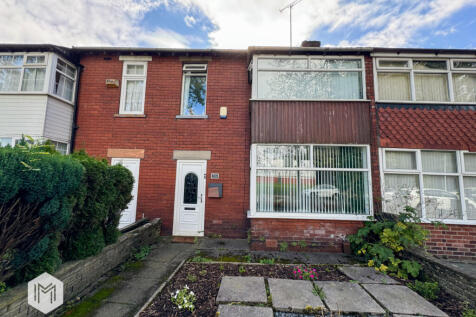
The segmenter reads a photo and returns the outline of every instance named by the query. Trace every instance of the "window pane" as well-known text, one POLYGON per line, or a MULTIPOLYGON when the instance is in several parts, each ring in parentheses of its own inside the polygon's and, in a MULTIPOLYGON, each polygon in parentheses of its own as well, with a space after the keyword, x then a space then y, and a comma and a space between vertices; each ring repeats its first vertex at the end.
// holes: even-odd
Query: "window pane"
POLYGON ((464 153, 464 164, 465 172, 476 172, 476 153, 464 153))
POLYGON ((21 69, 17 68, 8 68, 6 69, 0 69, 0 91, 18 91, 21 74, 21 69))
POLYGON ((457 176, 435 176, 423 175, 424 189, 424 194, 426 217, 432 219, 462 219, 460 195, 459 185, 457 176))
POLYGON ((41 91, 43 90, 45 75, 45 68, 25 68, 24 71, 22 85, 21 91, 41 91))
POLYGON ((463 178, 464 186, 465 202, 467 217, 470 220, 476 220, 476 177, 465 177, 463 178))
POLYGON ((189 173, 185 176, 184 183, 184 201, 183 199, 184 204, 196 204, 197 202, 198 190, 198 176, 193 173, 189 173))
POLYGON ((62 154, 65 155, 67 154, 67 144, 65 143, 60 142, 52 141, 52 143, 55 147, 56 151, 57 151, 62 154))
POLYGON ((408 61, 394 60, 379 60, 379 67, 398 68, 409 68, 408 61))
POLYGON ((476 74, 453 74, 453 79, 454 95, 455 101, 460 102, 476 102, 476 74))
POLYGON ((183 104, 182 115, 194 116, 195 115, 205 115, 206 91, 206 76, 184 76, 185 83, 184 81, 183 104))
POLYGON ((314 100, 325 99, 363 99, 361 72, 282 72, 258 71, 258 98, 273 99, 310 99, 314 100))
POLYGON ((130 75, 143 75, 144 73, 144 65, 132 65, 128 64, 127 67, 127 74, 130 75))
POLYGON ((336 59, 311 59, 310 64, 310 68, 313 69, 360 69, 361 67, 361 60, 356 60, 336 59))
POLYGON ((67 66, 66 71, 66 75, 71 76, 69 77, 75 78, 76 71, 75 68, 68 65, 67 66))
POLYGON ((308 63, 307 59, 291 59, 285 58, 267 59, 262 58, 258 59, 258 69, 265 68, 290 69, 304 69, 308 68, 308 63))
POLYGON ((126 80, 126 93, 124 105, 124 111, 129 112, 143 112, 144 84, 144 80, 126 80))
POLYGON ((456 152, 428 151, 421 151, 421 156, 423 173, 424 172, 452 173, 457 173, 456 152))
POLYGON ((416 100, 421 101, 448 101, 449 99, 447 74, 430 74, 414 73, 415 88, 416 100))
POLYGON ((446 70, 447 66, 446 61, 413 61, 413 68, 416 70, 446 70))
POLYGON ((415 152, 393 151, 385 151, 386 169, 395 169, 412 170, 416 170, 416 157, 415 152))
POLYGON ((12 146, 12 138, 0 138, 0 147, 9 146, 7 145, 12 146))
POLYGON ((476 69, 476 61, 454 61, 453 64, 454 68, 465 68, 476 69))
POLYGON ((60 72, 66 73, 66 63, 59 59, 57 61, 57 70, 62 71, 60 72))
POLYGON ((41 55, 37 56, 27 56, 26 60, 26 64, 44 64, 45 62, 45 56, 41 55))
POLYGON ((421 217, 421 211, 420 188, 418 175, 410 175, 384 174, 384 188, 385 212, 396 214, 403 212, 405 207, 409 206, 416 209, 421 217))
POLYGON ((297 167, 311 167, 310 156, 310 146, 304 145, 294 145, 290 146, 286 145, 281 146, 277 145, 272 145, 268 146, 257 146, 257 167, 282 167, 286 168, 297 167))
POLYGON ((55 88, 54 93, 59 96, 67 100, 72 101, 74 86, 74 82, 73 80, 58 72, 56 72, 55 83, 55 88))
POLYGON ((0 55, 0 66, 21 66, 23 63, 23 56, 21 55, 0 55))
POLYGON ((367 162, 366 149, 362 147, 347 147, 325 146, 314 146, 313 151, 314 151, 313 155, 314 161, 313 167, 320 168, 367 168, 367 162))
POLYGON ((313 213, 334 214, 369 214, 369 202, 367 173, 363 172, 325 171, 296 171, 274 170, 257 170, 256 190, 257 204, 257 212, 313 213))
POLYGON ((386 73, 378 72, 378 91, 380 100, 411 100, 410 77, 410 73, 386 73))

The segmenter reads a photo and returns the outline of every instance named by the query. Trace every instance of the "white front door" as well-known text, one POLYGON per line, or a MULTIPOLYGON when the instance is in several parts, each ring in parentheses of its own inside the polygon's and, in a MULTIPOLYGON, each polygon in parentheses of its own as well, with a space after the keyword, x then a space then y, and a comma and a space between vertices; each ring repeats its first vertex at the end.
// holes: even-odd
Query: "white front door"
POLYGON ((204 236, 205 191, 206 161, 197 161, 177 160, 177 166, 174 213, 173 235, 182 236, 204 236))
POLYGON ((113 165, 120 164, 130 170, 134 178, 134 183, 132 191, 132 199, 125 210, 122 211, 120 220, 118 228, 122 228, 136 221, 136 211, 137 205, 138 185, 140 164, 140 159, 130 158, 112 158, 111 163, 113 165))

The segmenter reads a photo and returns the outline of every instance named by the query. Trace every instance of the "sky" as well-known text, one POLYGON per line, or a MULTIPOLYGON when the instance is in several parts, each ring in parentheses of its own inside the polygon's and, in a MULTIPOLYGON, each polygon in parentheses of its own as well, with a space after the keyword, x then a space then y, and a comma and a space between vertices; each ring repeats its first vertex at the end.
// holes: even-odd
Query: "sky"
MULTIPOLYGON (((66 46, 100 46, 190 48, 213 48, 242 49, 251 46, 289 46, 289 10, 279 10, 294 0, 0 0, 1 43, 48 43, 66 46)), ((320 40, 323 46, 368 46, 391 47, 458 48, 468 49, 476 47, 476 0, 303 0, 292 9, 293 27, 293 45, 298 46, 304 40, 320 40)))

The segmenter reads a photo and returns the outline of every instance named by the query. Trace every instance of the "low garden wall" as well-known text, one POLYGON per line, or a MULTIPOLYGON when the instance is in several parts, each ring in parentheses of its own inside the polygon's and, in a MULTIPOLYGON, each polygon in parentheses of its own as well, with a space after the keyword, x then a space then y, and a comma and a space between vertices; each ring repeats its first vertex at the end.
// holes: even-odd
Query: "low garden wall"
MULTIPOLYGON (((64 283, 64 303, 80 295, 90 286, 99 280, 101 276, 127 260, 139 248, 144 245, 149 245, 155 243, 160 235, 161 222, 160 219, 156 219, 120 236, 116 243, 106 246, 98 255, 77 261, 66 262, 53 275, 64 283)), ((27 304, 27 283, 24 283, 11 289, 0 296, 0 316, 5 317, 40 316, 45 316, 41 313, 27 304)))
POLYGON ((470 303, 476 303, 476 276, 467 272, 463 269, 445 260, 439 259, 428 253, 422 250, 411 250, 406 254, 409 258, 417 261, 422 264, 424 272, 432 279, 438 282, 439 286, 451 295, 463 301, 470 303))

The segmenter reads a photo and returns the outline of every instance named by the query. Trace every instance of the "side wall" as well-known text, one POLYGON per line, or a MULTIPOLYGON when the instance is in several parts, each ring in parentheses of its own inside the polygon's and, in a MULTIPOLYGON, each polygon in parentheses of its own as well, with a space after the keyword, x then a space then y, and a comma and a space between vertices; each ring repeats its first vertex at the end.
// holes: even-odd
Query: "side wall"
POLYGON ((207 183, 214 182, 223 183, 223 198, 206 198, 205 225, 205 234, 217 233, 227 237, 245 237, 247 228, 246 213, 249 207, 249 159, 250 139, 249 106, 250 86, 247 79, 247 60, 245 54, 229 56, 214 56, 208 63, 207 102, 207 111, 208 119, 175 119, 180 114, 182 79, 182 62, 179 57, 164 57, 154 56, 148 64, 145 103, 145 117, 128 118, 114 116, 119 112, 120 88, 106 88, 105 79, 121 79, 123 64, 117 56, 84 56, 81 60, 84 70, 81 77, 77 123, 79 127, 75 144, 76 150, 83 149, 95 156, 105 158, 109 149, 144 149, 144 157, 141 161, 138 194, 137 217, 162 218, 162 233, 171 234, 173 221, 176 163, 172 158, 173 150, 211 150, 211 159, 207 163, 207 183), (219 109, 222 105, 228 107, 228 119, 219 119, 219 109), (219 173, 220 180, 210 180, 210 173, 219 173))
POLYGON ((45 119, 44 136, 50 139, 66 143, 70 143, 71 135, 71 131, 73 119, 74 110, 73 106, 65 102, 59 100, 53 97, 49 96, 47 100, 46 118, 45 119))
POLYGON ((46 110, 47 96, 46 94, 42 95, 12 94, 0 94, 0 137, 21 137, 22 134, 34 137, 39 137, 43 136, 44 123, 46 110))

